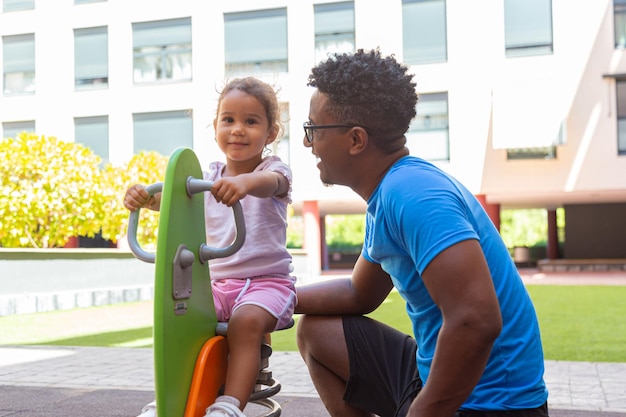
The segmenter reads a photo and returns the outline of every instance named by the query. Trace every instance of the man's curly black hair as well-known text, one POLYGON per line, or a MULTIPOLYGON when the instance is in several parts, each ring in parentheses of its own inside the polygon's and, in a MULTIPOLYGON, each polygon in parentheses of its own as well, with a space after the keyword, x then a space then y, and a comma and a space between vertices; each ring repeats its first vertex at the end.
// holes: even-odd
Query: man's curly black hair
POLYGON ((416 114, 417 95, 412 74, 407 74, 408 68, 397 61, 394 56, 383 57, 378 49, 369 51, 359 50, 355 53, 335 54, 312 69, 308 79, 308 85, 317 88, 319 92, 328 95, 329 105, 326 110, 340 123, 354 124, 365 128, 379 148, 387 152, 392 152, 404 146, 406 140, 404 136, 416 114))

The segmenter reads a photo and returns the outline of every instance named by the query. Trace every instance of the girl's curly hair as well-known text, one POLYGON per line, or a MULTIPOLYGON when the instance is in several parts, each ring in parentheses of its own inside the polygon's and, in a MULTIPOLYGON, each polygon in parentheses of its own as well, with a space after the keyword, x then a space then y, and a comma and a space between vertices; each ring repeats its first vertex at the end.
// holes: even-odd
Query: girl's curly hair
POLYGON ((281 136, 283 129, 281 118, 281 113, 276 90, 269 84, 254 77, 246 77, 242 78, 236 78, 231 80, 219 91, 218 106, 218 110, 223 98, 232 90, 239 90, 257 99, 264 108, 266 112, 266 116, 270 127, 275 127, 278 133, 277 137, 281 136))
POLYGON ((407 74, 408 68, 397 61, 394 56, 383 57, 378 49, 369 51, 359 50, 354 54, 335 54, 312 69, 308 79, 308 85, 317 88, 319 92, 326 94, 329 99, 328 110, 338 123, 347 123, 362 126, 374 140, 377 146, 385 152, 393 152, 404 146, 406 142, 404 135, 408 129, 411 121, 416 116, 416 106, 418 99, 412 74, 407 74))

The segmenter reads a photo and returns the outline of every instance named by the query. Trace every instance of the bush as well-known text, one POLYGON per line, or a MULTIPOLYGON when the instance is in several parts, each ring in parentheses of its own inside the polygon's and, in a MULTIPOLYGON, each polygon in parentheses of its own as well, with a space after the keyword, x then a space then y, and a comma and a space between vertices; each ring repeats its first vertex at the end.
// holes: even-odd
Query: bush
POLYGON ((545 209, 520 209, 516 210, 502 210, 500 214, 500 233, 505 243, 508 248, 519 247, 530 247, 545 243, 547 239, 547 213, 545 209))
POLYGON ((326 239, 329 251, 348 253, 360 253, 363 244, 365 232, 365 216, 360 214, 352 215, 332 215, 326 216, 326 239))
MULTIPOLYGON (((0 247, 27 247, 44 248, 64 246, 70 238, 80 236, 93 237, 100 232, 103 238, 115 242, 126 233, 129 213, 122 205, 124 193, 129 186, 136 183, 148 184, 162 181, 167 163, 167 158, 156 153, 141 153, 135 156, 125 165, 118 167, 109 164, 104 169, 100 168, 101 159, 88 148, 78 143, 65 142, 53 137, 38 136, 22 132, 17 138, 5 138, 0 141, 0 157, 3 162, 0 169, 0 247)), ((145 211, 140 220, 139 244, 154 245, 158 222, 158 212, 145 211)))
MULTIPOLYGON (((168 158, 155 152, 142 152, 137 154, 127 163, 121 166, 107 165, 103 172, 103 181, 106 185, 103 206, 106 216, 101 219, 102 237, 115 242, 120 238, 125 235, 128 227, 129 212, 123 205, 123 199, 126 191, 131 185, 138 184, 147 185, 163 181, 167 164, 168 158)), ((142 246, 155 248, 158 226, 159 212, 148 210, 141 210, 137 234, 137 240, 142 246)))
POLYGON ((98 166, 102 160, 87 148, 79 144, 65 142, 53 137, 39 137, 33 134, 22 133, 16 138, 5 138, 0 141, 0 158, 2 162, 0 169, 0 245, 4 247, 32 247, 43 248, 63 246, 73 236, 85 236, 92 237, 101 230, 98 221, 103 215, 102 209, 104 197, 102 190, 102 178, 98 166))

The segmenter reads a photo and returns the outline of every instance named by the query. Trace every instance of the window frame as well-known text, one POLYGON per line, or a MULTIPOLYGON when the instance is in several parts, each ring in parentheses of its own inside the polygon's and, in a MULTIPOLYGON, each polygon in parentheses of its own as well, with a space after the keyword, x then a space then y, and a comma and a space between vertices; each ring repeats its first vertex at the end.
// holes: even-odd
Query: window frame
POLYGON ((88 147, 98 156, 102 159, 101 165, 105 165, 109 162, 110 154, 109 117, 106 115, 102 116, 74 117, 74 141, 88 147), (104 147, 100 142, 104 142, 104 147))
POLYGON ((626 75, 624 76, 615 78, 616 110, 616 129, 617 151, 618 155, 626 155, 626 75), (623 97, 623 101, 619 99, 623 97), (620 105, 621 102, 624 105, 620 105))
POLYGON ((314 11, 315 62, 319 62, 327 58, 330 53, 350 53, 355 51, 356 43, 355 26, 354 5, 354 1, 344 1, 343 2, 316 4, 313 5, 314 11), (344 18, 347 13, 351 14, 349 19, 344 18), (337 26, 337 21, 342 22, 337 26))
POLYGON ((35 8, 35 0, 3 0, 2 5, 2 13, 19 11, 34 10, 35 8))
POLYGON ((614 41, 616 49, 626 48, 626 0, 613 0, 613 12, 614 34, 614 41))
POLYGON ((446 0, 402 0, 402 37, 403 61, 412 65, 417 65, 439 63, 447 62, 448 58, 447 37, 447 5, 446 0), (427 8, 428 6, 433 7, 440 7, 440 10, 431 10, 429 14, 425 14, 423 19, 409 23, 410 15, 417 11, 410 8, 427 8), (435 38, 435 32, 430 26, 436 21, 434 15, 439 15, 441 27, 437 27, 440 31, 435 38), (425 41, 421 44, 419 40, 425 41), (436 39, 437 43, 432 43, 436 39))
POLYGON ((557 145, 542 147, 518 148, 506 148, 506 154, 507 160, 546 160, 557 159, 557 145))
POLYGON ((237 76, 254 74, 285 73, 289 71, 288 36, 288 30, 287 7, 266 9, 241 12, 224 13, 223 17, 224 25, 224 55, 225 72, 227 76, 237 76), (258 25, 255 29, 246 28, 247 25, 258 25), (284 22, 284 30, 277 30, 284 22), (249 32, 255 32, 254 38, 249 36, 249 32), (242 38, 237 38, 240 33, 242 38))
POLYGON ((36 74, 35 33, 30 34, 8 35, 2 37, 3 57, 3 95, 8 96, 27 95, 34 94, 36 90, 35 79, 36 74), (8 77, 22 78, 24 80, 21 84, 21 89, 14 91, 8 90, 8 77), (22 53, 27 47, 30 51, 28 56, 22 53), (9 56, 19 49, 20 53, 13 57, 9 56), (10 48, 12 44, 18 44, 14 48, 10 48), (8 72, 7 67, 15 70, 8 72), (20 64, 20 60, 26 62, 20 64), (9 51, 10 49, 14 49, 14 51, 9 51), (11 58, 17 58, 12 61, 11 58))
POLYGON ((180 82, 192 82, 192 22, 191 17, 183 17, 163 20, 132 23, 133 43, 133 83, 138 84, 180 82))
POLYGON ((76 90, 108 88, 108 26, 97 27, 74 29, 74 85, 76 90), (90 44, 85 46, 91 56, 97 55, 98 47, 102 47, 101 43, 104 41, 104 48, 99 51, 100 55, 96 57, 103 62, 92 62, 85 60, 86 55, 78 51, 84 47, 77 45, 81 40, 86 43, 90 44), (104 36, 104 39, 94 39, 97 35, 104 36), (96 71, 85 68, 97 66, 96 71), (88 37, 91 37, 91 42, 88 42, 88 37), (84 77, 79 77, 79 74, 84 74, 84 77))
POLYGON ((425 160, 436 162, 446 162, 450 161, 449 103, 449 95, 447 91, 420 94, 420 97, 416 107, 417 115, 412 121, 406 134, 407 140, 407 146, 411 149, 411 153, 425 160), (444 149, 443 153, 436 157, 431 156, 437 153, 432 151, 437 148, 433 145, 433 137, 440 138, 444 142, 439 144, 444 149), (436 110, 438 106, 443 106, 445 112, 434 113, 427 111, 429 104, 436 110), (425 143, 433 148, 427 152, 423 151, 426 149, 419 144, 425 143), (433 127, 432 120, 439 121, 440 126, 433 127), (429 113, 424 114, 425 110, 429 113))
POLYGON ((2 122, 2 137, 6 138, 10 137, 15 139, 20 134, 25 132, 28 133, 36 133, 36 120, 23 120, 21 121, 12 121, 2 122), (9 135, 7 134, 7 130, 14 132, 9 135))
POLYGON ((193 148, 193 119, 191 110, 168 110, 164 111, 133 113, 133 153, 137 154, 142 151, 155 151, 165 156, 169 156, 173 150, 182 146, 193 148), (148 121, 158 121, 162 126, 152 126, 140 125, 148 121), (178 141, 176 142, 169 140, 173 137, 178 138, 184 137, 185 141, 178 141), (179 123, 189 120, 184 125, 182 130, 179 123), (157 144, 160 146, 144 146, 144 142, 153 145, 157 144), (168 120, 172 123, 167 124, 168 120), (145 139, 142 135, 146 134, 145 139), (171 134, 172 131, 177 134, 171 134))
POLYGON ((553 13, 552 0, 531 0, 538 2, 544 2, 543 6, 548 10, 548 15, 543 17, 547 20, 548 27, 541 28, 546 32, 546 39, 539 41, 528 38, 534 36, 538 33, 528 31, 528 22, 532 21, 532 24, 536 24, 538 20, 536 16, 527 16, 525 21, 516 20, 522 15, 514 10, 516 5, 512 3, 517 2, 527 8, 529 0, 504 0, 504 42, 505 54, 507 58, 546 55, 550 55, 554 53, 553 13), (514 40, 510 38, 527 37, 528 39, 524 41, 514 40), (523 36, 519 34, 523 32, 523 36))

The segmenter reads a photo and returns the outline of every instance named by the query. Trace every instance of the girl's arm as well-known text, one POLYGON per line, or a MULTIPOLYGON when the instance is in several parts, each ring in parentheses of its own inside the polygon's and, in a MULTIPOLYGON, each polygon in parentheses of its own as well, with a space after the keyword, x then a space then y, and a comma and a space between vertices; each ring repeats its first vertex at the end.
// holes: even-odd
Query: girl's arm
POLYGON ((214 182, 211 192, 215 197, 218 202, 222 202, 229 207, 247 195, 250 195, 261 198, 266 198, 276 196, 286 196, 289 190, 289 181, 283 174, 273 171, 258 171, 239 175, 232 177, 224 177, 214 182))

